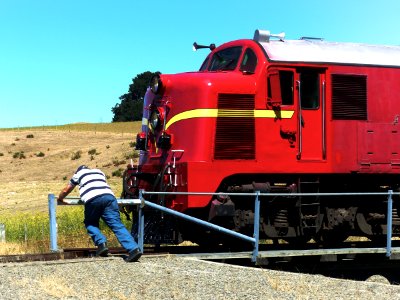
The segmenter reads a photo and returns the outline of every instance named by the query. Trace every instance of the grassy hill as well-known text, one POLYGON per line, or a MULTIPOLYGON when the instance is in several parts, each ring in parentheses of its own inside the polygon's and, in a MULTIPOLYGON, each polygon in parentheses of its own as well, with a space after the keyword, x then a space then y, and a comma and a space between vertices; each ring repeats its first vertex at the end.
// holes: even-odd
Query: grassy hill
MULTIPOLYGON (((137 153, 134 149, 133 143, 141 126, 140 122, 126 122, 121 123, 106 123, 94 124, 82 123, 59 126, 39 127, 31 127, 12 129, 0 129, 0 216, 10 212, 29 211, 48 211, 47 197, 49 193, 57 194, 64 187, 79 165, 84 164, 102 169, 109 178, 109 183, 118 197, 121 192, 122 187, 120 175, 129 162, 137 163, 137 153)), ((77 195, 77 188, 72 195, 77 195)))

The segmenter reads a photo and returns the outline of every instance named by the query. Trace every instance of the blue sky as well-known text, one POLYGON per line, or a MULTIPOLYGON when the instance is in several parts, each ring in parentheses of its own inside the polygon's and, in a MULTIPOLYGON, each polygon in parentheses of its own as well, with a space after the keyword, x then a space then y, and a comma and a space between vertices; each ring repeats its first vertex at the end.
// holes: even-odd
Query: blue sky
POLYGON ((29 126, 58 125, 80 122, 111 122, 113 115, 110 109, 119 102, 119 96, 127 92, 129 85, 137 74, 147 71, 159 71, 163 73, 174 73, 197 70, 208 51, 192 52, 193 41, 205 44, 214 43, 218 45, 231 40, 253 37, 255 29, 264 29, 276 33, 284 31, 287 39, 297 39, 303 36, 321 37, 329 41, 336 41, 400 45, 400 0, 374 1, 370 0, 300 1, 281 0, 183 1, 174 0, 166 1, 157 0, 149 1, 119 0, 111 1, 95 0, 0 0, 0 128, 29 126))

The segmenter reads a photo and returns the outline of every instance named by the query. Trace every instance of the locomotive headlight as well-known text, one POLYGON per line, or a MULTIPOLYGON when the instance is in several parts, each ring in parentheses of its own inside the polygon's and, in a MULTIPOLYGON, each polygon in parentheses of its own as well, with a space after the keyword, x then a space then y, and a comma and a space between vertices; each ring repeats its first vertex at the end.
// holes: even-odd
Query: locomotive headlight
POLYGON ((149 126, 150 130, 154 133, 155 130, 160 126, 161 122, 160 113, 156 110, 155 110, 151 113, 149 121, 149 126))
POLYGON ((151 78, 150 83, 150 88, 154 94, 156 94, 160 93, 161 90, 163 85, 159 75, 155 75, 151 78))
POLYGON ((146 133, 142 132, 140 133, 138 133, 136 139, 136 145, 135 149, 138 150, 142 150, 146 151, 147 145, 146 146, 147 140, 146 133))

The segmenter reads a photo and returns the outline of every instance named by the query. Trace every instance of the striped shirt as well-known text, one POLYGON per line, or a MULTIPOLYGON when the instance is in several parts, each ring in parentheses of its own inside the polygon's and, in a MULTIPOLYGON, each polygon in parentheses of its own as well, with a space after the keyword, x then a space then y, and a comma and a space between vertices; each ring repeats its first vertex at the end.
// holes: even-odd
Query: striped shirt
POLYGON ((81 200, 85 203, 90 200, 94 198, 105 194, 109 194, 114 195, 111 189, 107 183, 105 175, 101 170, 97 169, 92 169, 84 168, 75 173, 71 179, 70 184, 74 186, 79 185, 79 191, 81 200))

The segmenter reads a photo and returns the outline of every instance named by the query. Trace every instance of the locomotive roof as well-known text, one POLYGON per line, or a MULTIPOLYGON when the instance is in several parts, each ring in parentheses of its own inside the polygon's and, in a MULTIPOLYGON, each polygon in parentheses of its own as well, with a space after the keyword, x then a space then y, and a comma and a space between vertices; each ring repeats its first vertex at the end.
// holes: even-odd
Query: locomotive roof
POLYGON ((303 39, 299 40, 272 40, 268 42, 259 42, 266 52, 268 57, 271 61, 296 62, 325 63, 354 64, 369 65, 395 66, 400 67, 400 46, 374 45, 353 43, 331 42, 327 42, 322 40, 308 39, 303 39))

